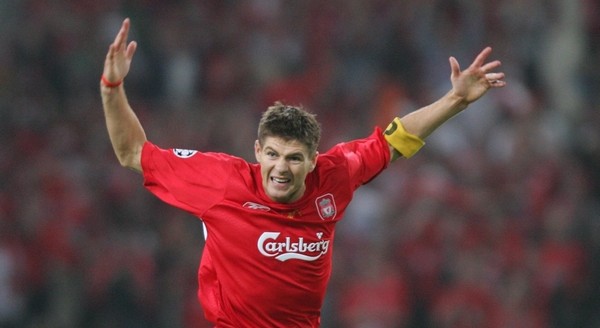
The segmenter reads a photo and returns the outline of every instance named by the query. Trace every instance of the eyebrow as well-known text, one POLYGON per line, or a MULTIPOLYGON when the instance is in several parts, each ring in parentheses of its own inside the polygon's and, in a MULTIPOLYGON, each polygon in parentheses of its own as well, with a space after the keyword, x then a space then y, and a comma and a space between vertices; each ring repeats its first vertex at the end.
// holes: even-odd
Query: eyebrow
MULTIPOLYGON (((286 158, 299 156, 303 158, 303 159, 306 157, 302 151, 297 151, 285 155, 286 158)), ((270 146, 266 146, 264 149, 264 151, 272 151, 278 154, 279 155, 281 155, 281 153, 270 146)))

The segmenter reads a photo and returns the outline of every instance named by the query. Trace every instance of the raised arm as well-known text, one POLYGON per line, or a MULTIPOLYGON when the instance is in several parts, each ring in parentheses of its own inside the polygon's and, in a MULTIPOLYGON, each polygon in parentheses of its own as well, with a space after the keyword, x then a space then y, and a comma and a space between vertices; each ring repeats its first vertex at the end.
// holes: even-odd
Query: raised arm
POLYGON ((137 47, 136 41, 127 42, 130 25, 130 19, 125 19, 113 43, 109 46, 104 65, 103 74, 100 83, 100 88, 107 129, 114 150, 120 164, 137 172, 141 172, 141 151, 146 138, 145 133, 137 117, 128 102, 122 81, 128 74, 133 56, 137 47))
POLYGON ((492 48, 488 47, 481 51, 470 66, 462 72, 458 62, 454 57, 450 57, 451 77, 452 89, 437 101, 395 120, 386 131, 386 138, 390 144, 390 151, 392 151, 392 161, 401 156, 409 157, 413 154, 405 154, 397 148, 403 137, 407 138, 409 144, 414 143, 416 148, 419 141, 421 142, 445 122, 466 108, 470 104, 480 98, 491 88, 497 88, 505 86, 504 73, 492 72, 502 64, 497 60, 486 63, 487 58, 492 53, 492 48), (407 135, 399 135, 400 129, 407 135))

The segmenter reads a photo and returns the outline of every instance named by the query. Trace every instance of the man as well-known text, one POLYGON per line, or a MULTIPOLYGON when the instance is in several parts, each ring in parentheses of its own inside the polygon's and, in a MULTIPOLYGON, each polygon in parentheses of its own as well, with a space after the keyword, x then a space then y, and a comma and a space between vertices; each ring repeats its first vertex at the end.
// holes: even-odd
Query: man
POLYGON ((161 149, 149 142, 139 121, 127 101, 122 82, 128 73, 137 45, 134 41, 127 43, 130 21, 126 19, 108 51, 100 84, 103 106, 110 139, 120 164, 143 174, 145 186, 163 201, 189 212, 201 219, 204 225, 206 241, 198 273, 199 285, 198 296, 208 319, 219 327, 319 327, 321 308, 332 265, 332 248, 336 222, 341 220, 355 190, 375 177, 391 162, 400 157, 410 157, 424 144, 423 140, 439 126, 493 88, 505 86, 504 74, 491 72, 500 66, 500 61, 485 62, 492 50, 488 47, 480 53, 470 67, 462 72, 456 59, 450 58, 452 90, 432 104, 392 121, 384 133, 378 128, 368 137, 337 145, 321 155, 317 151, 320 135, 320 127, 314 116, 300 108, 277 103, 262 115, 254 148, 257 164, 230 155, 179 149, 161 149))

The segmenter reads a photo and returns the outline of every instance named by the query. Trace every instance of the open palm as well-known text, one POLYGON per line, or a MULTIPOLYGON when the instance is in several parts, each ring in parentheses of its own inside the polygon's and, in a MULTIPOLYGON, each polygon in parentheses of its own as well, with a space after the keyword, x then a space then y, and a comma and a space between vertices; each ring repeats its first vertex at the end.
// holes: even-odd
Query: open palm
POLYGON ((458 62, 454 57, 450 57, 451 73, 451 80, 454 94, 462 99, 467 104, 474 102, 482 96, 491 88, 501 87, 505 86, 504 73, 491 72, 502 64, 497 60, 488 63, 484 63, 492 51, 491 47, 487 47, 480 53, 469 67, 462 72, 458 62))
POLYGON ((130 21, 128 17, 123 22, 120 30, 115 38, 114 42, 110 45, 105 61, 103 73, 104 77, 109 81, 114 82, 121 81, 125 78, 129 71, 132 59, 137 47, 137 42, 132 41, 127 44, 127 40, 130 27, 130 21))

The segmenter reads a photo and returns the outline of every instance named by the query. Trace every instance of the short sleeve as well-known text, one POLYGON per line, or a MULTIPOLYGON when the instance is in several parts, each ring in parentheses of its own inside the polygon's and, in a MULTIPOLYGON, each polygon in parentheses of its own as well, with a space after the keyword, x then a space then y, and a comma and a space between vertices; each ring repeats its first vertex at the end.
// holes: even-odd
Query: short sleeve
POLYGON ((332 153, 341 152, 346 160, 346 166, 348 171, 348 175, 353 188, 357 188, 362 185, 372 180, 388 166, 390 161, 390 153, 389 146, 383 136, 382 130, 377 127, 371 135, 366 138, 354 140, 349 142, 338 144, 331 151, 332 153))
POLYGON ((217 153, 205 153, 193 150, 181 149, 162 149, 149 142, 145 142, 142 152, 142 167, 145 187, 152 193, 165 202, 169 204, 199 216, 212 206, 223 198, 232 167, 229 155, 217 153))

